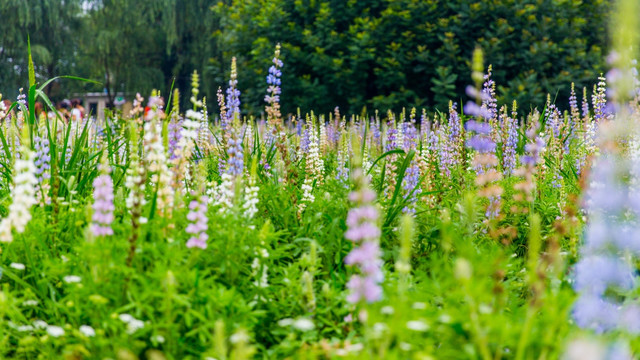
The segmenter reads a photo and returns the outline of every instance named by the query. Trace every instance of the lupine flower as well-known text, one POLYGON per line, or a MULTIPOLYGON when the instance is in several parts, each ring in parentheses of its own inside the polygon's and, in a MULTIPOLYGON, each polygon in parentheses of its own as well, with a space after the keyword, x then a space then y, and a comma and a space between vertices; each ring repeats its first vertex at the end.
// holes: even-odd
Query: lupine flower
POLYGON ((36 170, 35 174, 37 179, 36 190, 36 196, 40 204, 50 204, 49 191, 49 183, 46 181, 50 179, 50 150, 48 138, 44 137, 34 136, 35 162, 36 170))
MULTIPOLYGON (((620 144, 633 143, 633 138, 638 133, 637 116, 637 108, 627 107, 626 100, 630 94, 626 90, 632 87, 633 79, 628 76, 622 76, 614 79, 611 93, 615 111, 611 116, 615 120, 610 122, 604 111, 604 80, 602 76, 593 97, 595 121, 600 131, 599 144, 603 152, 595 161, 591 173, 591 183, 587 191, 588 225, 585 232, 584 244, 581 250, 581 258, 575 267, 574 289, 579 292, 579 297, 574 307, 573 316, 579 326, 600 332, 620 330, 636 335, 640 333, 640 306, 637 301, 636 289, 638 278, 634 256, 638 254, 637 235, 640 231, 638 224, 640 217, 640 194, 636 186, 640 175, 638 159, 629 159, 629 155, 635 155, 633 150, 628 153, 624 153, 620 144)), ((620 56, 616 64, 622 73, 627 73, 630 65, 630 52, 631 44, 627 44, 619 45, 620 56)))
POLYGON ((418 196, 422 191, 419 185, 420 175, 421 177, 420 169, 418 165, 418 161, 414 158, 411 162, 409 167, 406 170, 405 175, 403 179, 402 185, 405 192, 405 198, 408 198, 408 205, 403 208, 403 213, 414 213, 415 209, 413 206, 416 201, 418 196))
POLYGON ((572 81, 571 86, 570 96, 569 98, 570 112, 573 123, 578 123, 580 120, 580 114, 578 106, 578 103, 575 91, 575 86, 573 82, 572 81))
POLYGON ((208 220, 206 213, 207 211, 207 205, 209 201, 206 195, 202 195, 198 196, 196 195, 189 205, 189 211, 187 218, 189 224, 185 230, 185 232, 191 235, 186 245, 189 248, 197 247, 202 249, 206 249, 207 245, 208 236, 206 232, 208 228, 207 224, 208 220))
POLYGON ((310 140, 309 139, 310 135, 309 128, 305 127, 304 131, 302 131, 300 142, 300 150, 304 153, 308 152, 310 140))
POLYGON ((33 159, 34 155, 31 149, 26 144, 26 140, 21 147, 22 158, 16 159, 13 171, 13 187, 11 191, 11 197, 13 201, 9 207, 7 217, 0 221, 0 242, 9 242, 13 241, 12 228, 18 233, 23 233, 32 216, 30 211, 32 206, 36 204, 35 187, 37 183, 36 172, 36 167, 33 159))
POLYGON ((35 162, 36 170, 35 174, 39 182, 50 179, 50 174, 48 171, 50 168, 50 159, 51 161, 50 152, 49 141, 47 137, 34 136, 35 162))
POLYGON ((232 121, 237 118, 240 119, 240 92, 237 87, 238 82, 237 75, 236 58, 232 56, 231 71, 229 83, 229 87, 226 92, 227 94, 227 103, 228 107, 227 118, 232 121))
POLYGON ((234 205, 234 199, 235 195, 234 186, 234 180, 232 175, 228 173, 223 173, 221 176, 222 181, 216 189, 214 198, 209 200, 213 200, 214 206, 219 207, 218 212, 222 214, 230 212, 234 205))
POLYGON ((357 303, 363 300, 374 302, 380 300, 382 296, 382 289, 379 284, 383 279, 381 253, 379 246, 380 229, 377 224, 379 216, 377 208, 373 204, 376 195, 369 187, 367 178, 360 169, 355 169, 354 174, 354 179, 356 183, 356 190, 349 195, 349 200, 355 205, 348 213, 346 222, 348 228, 344 237, 358 245, 345 257, 345 264, 358 266, 360 274, 352 276, 347 285, 350 292, 346 300, 351 303, 357 303))
POLYGON ((179 147, 179 143, 182 137, 182 122, 180 118, 176 116, 169 121, 168 128, 168 148, 169 160, 174 160, 178 156, 177 151, 179 147))
POLYGON ((510 117, 506 116, 503 124, 505 131, 503 146, 503 171, 505 175, 511 175, 516 167, 516 149, 518 138, 518 134, 517 123, 515 118, 510 117))
POLYGON ((100 175, 95 178, 93 182, 94 194, 93 212, 92 219, 91 230, 94 236, 102 236, 113 235, 113 230, 111 226, 114 219, 113 211, 116 210, 113 203, 114 197, 113 186, 113 182, 109 174, 110 170, 105 158, 100 166, 100 175))
POLYGON ((251 179, 247 187, 245 187, 245 192, 243 208, 243 213, 245 217, 249 219, 253 218, 258 211, 257 207, 258 199, 258 195, 259 187, 255 185, 255 181, 251 179))
POLYGON ((594 90, 592 96, 592 103, 594 111, 594 122, 597 124, 604 120, 606 116, 605 112, 606 106, 606 79, 601 75, 598 79, 599 81, 597 85, 594 85, 594 90))
POLYGON ((398 130, 395 125, 395 121, 394 121, 393 117, 390 117, 387 126, 386 140, 385 151, 393 150, 399 148, 398 130))
POLYGON ((497 100, 495 94, 495 82, 491 79, 492 71, 492 67, 493 66, 489 65, 487 72, 484 76, 485 81, 483 85, 481 100, 483 109, 484 108, 487 110, 489 118, 487 120, 491 121, 497 119, 497 100))
POLYGON ((229 139, 227 152, 229 157, 227 161, 227 172, 234 177, 241 176, 243 172, 244 166, 244 156, 241 139, 238 138, 234 135, 229 139))
POLYGON ((275 122, 278 122, 281 116, 280 111, 279 98, 281 91, 281 78, 282 73, 280 69, 283 67, 283 63, 280 59, 280 44, 276 45, 275 55, 272 61, 273 65, 269 69, 269 73, 266 78, 266 81, 268 85, 267 94, 264 99, 267 104, 266 109, 268 120, 271 125, 275 125, 275 122))
POLYGON ((320 153, 319 145, 315 125, 315 121, 312 121, 310 129, 309 148, 306 160, 306 166, 307 176, 311 176, 312 183, 314 179, 318 183, 322 183, 324 179, 324 161, 320 153))
POLYGON ((144 127, 145 131, 144 136, 144 148, 146 156, 145 163, 147 168, 147 172, 150 176, 149 181, 154 190, 157 189, 156 201, 157 208, 161 216, 171 217, 174 199, 173 190, 170 185, 172 176, 167 164, 166 152, 161 137, 161 131, 159 128, 162 124, 158 124, 156 118, 146 121, 144 127))
MULTIPOLYGON (((497 183, 501 178, 501 174, 496 171, 498 160, 495 154, 496 144, 490 134, 494 129, 491 125, 483 121, 483 116, 476 115, 477 120, 469 120, 465 125, 468 131, 475 133, 467 142, 467 146, 477 152, 472 163, 477 172, 476 183, 480 188, 478 192, 480 196, 485 197, 490 200, 486 210, 486 215, 488 219, 494 219, 498 217, 500 209, 502 189, 497 183)), ((487 106, 482 106, 488 109, 493 103, 492 101, 482 102, 487 106)), ((490 110, 488 115, 493 116, 490 110)))

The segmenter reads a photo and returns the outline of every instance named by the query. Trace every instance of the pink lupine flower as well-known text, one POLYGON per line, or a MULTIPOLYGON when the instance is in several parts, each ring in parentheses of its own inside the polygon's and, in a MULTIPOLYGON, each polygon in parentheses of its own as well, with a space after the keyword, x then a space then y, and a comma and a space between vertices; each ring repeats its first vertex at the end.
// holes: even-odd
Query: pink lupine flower
POLYGON ((114 198, 113 187, 113 183, 111 178, 106 171, 104 173, 95 178, 93 183, 94 191, 94 200, 91 230, 95 236, 104 236, 113 235, 113 230, 111 226, 114 219, 113 212, 115 208, 113 202, 114 198))
POLYGON ((206 213, 207 210, 208 198, 205 194, 191 201, 189 205, 189 211, 187 218, 190 222, 185 231, 191 236, 186 245, 189 248, 197 247, 202 249, 206 249, 207 245, 208 236, 206 232, 208 228, 207 222, 208 220, 206 213))

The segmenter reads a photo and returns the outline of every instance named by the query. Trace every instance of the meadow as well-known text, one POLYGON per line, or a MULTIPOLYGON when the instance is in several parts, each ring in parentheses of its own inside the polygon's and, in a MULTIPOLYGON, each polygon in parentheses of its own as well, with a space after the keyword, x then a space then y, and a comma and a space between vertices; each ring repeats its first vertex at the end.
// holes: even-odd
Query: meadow
POLYGON ((286 68, 277 45, 265 82, 265 115, 259 119, 242 113, 235 60, 231 63, 231 79, 215 100, 200 98, 198 73, 193 73, 191 94, 153 92, 146 99, 138 93, 131 113, 108 112, 104 123, 91 116, 71 122, 55 111, 31 69, 28 90, 9 106, 0 101, 0 215, 0 357, 8 359, 446 359, 631 359, 640 348, 640 308, 637 304, 637 217, 640 212, 640 135, 636 129, 640 113, 637 71, 622 69, 594 80, 593 89, 571 89, 569 104, 556 104, 550 95, 541 109, 523 104, 498 104, 491 66, 484 66, 481 51, 475 51, 465 104, 451 102, 447 113, 421 109, 353 114, 280 113, 281 75, 286 68), (36 101, 51 109, 52 117, 34 112, 36 101), (182 97, 189 98, 189 109, 179 108, 182 97))

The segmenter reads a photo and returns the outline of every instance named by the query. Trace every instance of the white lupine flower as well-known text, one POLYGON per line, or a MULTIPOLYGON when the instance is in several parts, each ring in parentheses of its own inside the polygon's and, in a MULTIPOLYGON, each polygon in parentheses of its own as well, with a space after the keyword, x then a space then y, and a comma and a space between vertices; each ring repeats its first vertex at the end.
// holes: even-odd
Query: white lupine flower
POLYGON ((0 242, 11 242, 13 239, 11 231, 12 227, 18 233, 24 232, 26 226, 31 219, 31 207, 36 204, 36 200, 35 187, 37 180, 35 175, 36 169, 33 158, 35 154, 24 144, 21 149, 22 159, 16 159, 13 173, 15 174, 13 181, 14 186, 11 192, 11 197, 13 200, 8 210, 8 216, 0 221, 0 242))
MULTIPOLYGON (((315 129, 313 127, 310 129, 309 144, 309 149, 306 166, 307 174, 319 183, 323 181, 324 166, 324 162, 321 156, 320 156, 318 140, 315 129)), ((324 129, 324 124, 321 124, 319 128, 324 129)))
POLYGON ((223 182, 217 187, 216 196, 214 202, 214 206, 220 206, 218 212, 222 214, 227 213, 233 208, 234 188, 233 180, 233 176, 224 172, 221 177, 223 182))
POLYGON ((303 191, 303 195, 301 200, 299 204, 299 213, 302 213, 306 207, 308 203, 312 203, 315 199, 314 195, 312 194, 313 186, 312 188, 313 181, 312 179, 307 177, 304 181, 303 186, 302 184, 301 188, 303 191))
POLYGON ((256 214, 258 210, 256 205, 259 201, 258 196, 259 187, 253 185, 253 181, 251 181, 249 185, 245 189, 245 195, 244 199, 245 201, 243 205, 243 213, 246 218, 251 219, 256 214))
POLYGON ((266 264, 261 264, 259 258, 254 258, 251 266, 252 270, 252 275, 257 279, 254 281, 254 285, 261 288, 265 288, 268 287, 268 268, 266 264))
POLYGON ((159 210, 161 215, 171 216, 171 207, 174 201, 173 190, 170 185, 171 183, 171 173, 167 165, 167 161, 166 152, 160 135, 161 131, 160 125, 153 121, 145 124, 144 146, 146 155, 146 161, 149 173, 151 174, 150 183, 154 188, 157 186, 157 190, 156 205, 159 210))
MULTIPOLYGON (((327 138, 326 127, 323 120, 322 122, 321 120, 320 127, 320 131, 319 146, 320 150, 322 150, 326 149, 327 145, 327 138)), ((315 134, 315 130, 310 132, 315 134)))

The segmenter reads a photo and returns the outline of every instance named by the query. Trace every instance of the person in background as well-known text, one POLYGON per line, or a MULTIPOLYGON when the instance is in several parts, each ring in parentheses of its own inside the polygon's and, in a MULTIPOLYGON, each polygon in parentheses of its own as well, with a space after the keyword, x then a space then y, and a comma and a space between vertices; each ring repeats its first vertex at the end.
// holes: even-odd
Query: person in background
POLYGON ((63 118, 66 122, 68 122, 70 118, 70 112, 71 104, 69 100, 68 99, 64 99, 57 104, 56 108, 58 112, 63 118))
POLYGON ((42 122, 47 115, 47 114, 42 103, 40 102, 36 102, 34 106, 35 113, 36 115, 36 119, 38 119, 38 121, 42 122))
POLYGON ((78 122, 82 120, 84 116, 84 109, 81 104, 81 100, 77 98, 71 100, 71 120, 74 121, 78 122))

